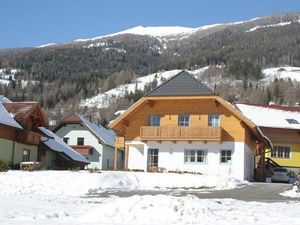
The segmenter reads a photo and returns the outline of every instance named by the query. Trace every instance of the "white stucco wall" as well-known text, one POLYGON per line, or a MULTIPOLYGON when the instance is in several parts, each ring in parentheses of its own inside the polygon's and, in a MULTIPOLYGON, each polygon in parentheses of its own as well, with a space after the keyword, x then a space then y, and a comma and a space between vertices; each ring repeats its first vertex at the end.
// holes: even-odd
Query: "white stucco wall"
POLYGON ((244 159, 245 163, 245 172, 244 176, 246 180, 248 180, 253 181, 254 179, 255 161, 255 155, 254 151, 251 150, 249 146, 245 143, 245 157, 244 159))
POLYGON ((88 129, 84 127, 79 124, 68 124, 66 125, 61 127, 56 133, 59 137, 64 138, 64 137, 69 138, 68 144, 71 145, 77 145, 77 138, 79 137, 83 137, 84 139, 84 145, 94 146, 93 147, 93 154, 91 155, 84 155, 91 163, 86 167, 89 168, 93 168, 104 169, 113 168, 114 158, 114 150, 112 147, 108 146, 103 146, 99 141, 88 129), (109 162, 109 165, 107 165, 107 162, 109 162))
POLYGON ((200 172, 204 174, 219 175, 228 175, 242 180, 249 179, 254 170, 253 167, 254 163, 251 162, 250 155, 250 149, 246 146, 244 142, 209 142, 205 143, 201 142, 192 142, 191 144, 187 142, 177 142, 175 143, 166 141, 161 143, 149 141, 150 142, 144 143, 140 142, 139 146, 137 142, 125 142, 130 145, 129 149, 128 168, 131 169, 142 169, 146 171, 147 167, 147 148, 159 148, 158 166, 174 171, 176 170, 183 171, 200 172), (184 163, 184 149, 207 149, 207 163, 184 163), (232 150, 232 162, 227 164, 220 163, 220 151, 223 149, 227 149, 232 150))

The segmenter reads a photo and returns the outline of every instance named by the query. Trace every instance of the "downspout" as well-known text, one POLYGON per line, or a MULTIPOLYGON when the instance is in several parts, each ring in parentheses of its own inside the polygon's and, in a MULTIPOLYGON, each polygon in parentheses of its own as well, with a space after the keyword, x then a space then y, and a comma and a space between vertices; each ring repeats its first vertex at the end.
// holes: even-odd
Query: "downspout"
POLYGON ((271 150, 273 150, 273 145, 270 139, 263 134, 261 130, 257 125, 256 128, 256 129, 261 136, 269 143, 271 150))
POLYGON ((17 136, 17 131, 18 133, 17 129, 15 132, 15 136, 13 140, 12 155, 11 163, 13 167, 14 166, 14 162, 15 148, 15 144, 17 136))

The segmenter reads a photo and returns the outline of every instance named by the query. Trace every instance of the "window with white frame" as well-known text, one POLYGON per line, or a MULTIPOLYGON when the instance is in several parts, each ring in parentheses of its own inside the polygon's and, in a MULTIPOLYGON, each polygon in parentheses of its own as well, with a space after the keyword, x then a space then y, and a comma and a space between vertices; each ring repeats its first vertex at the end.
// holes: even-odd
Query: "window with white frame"
POLYGON ((77 140, 77 145, 84 145, 84 138, 82 137, 78 137, 77 140))
POLYGON ((22 162, 26 162, 30 161, 30 150, 27 149, 23 149, 22 160, 22 162))
POLYGON ((220 126, 220 115, 216 114, 210 114, 212 115, 208 115, 208 126, 220 126))
POLYGON ((178 115, 178 126, 189 126, 190 122, 190 115, 185 114, 183 115, 178 115))
POLYGON ((273 146, 273 150, 271 152, 271 157, 273 158, 277 158, 290 159, 290 147, 288 146, 273 146))
POLYGON ((224 149, 220 151, 220 162, 223 164, 230 164, 232 159, 232 150, 226 149, 224 149))
POLYGON ((149 125, 152 126, 160 126, 160 115, 150 115, 149 118, 149 125))
POLYGON ((207 150, 205 149, 185 149, 184 154, 184 163, 206 163, 207 161, 207 150))

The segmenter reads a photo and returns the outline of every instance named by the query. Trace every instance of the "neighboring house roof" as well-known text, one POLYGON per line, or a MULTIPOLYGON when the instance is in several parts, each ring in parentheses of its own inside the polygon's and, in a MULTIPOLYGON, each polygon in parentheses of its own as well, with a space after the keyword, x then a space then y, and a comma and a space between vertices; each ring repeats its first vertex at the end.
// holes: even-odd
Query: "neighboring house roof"
POLYGON ((19 129, 23 129, 22 126, 15 121, 12 116, 0 102, 0 124, 1 124, 12 127, 19 129))
POLYGON ((145 96, 216 96, 217 94, 206 85, 197 79, 191 74, 184 70, 182 71, 159 86, 146 94, 145 96))
POLYGON ((10 103, 11 102, 8 98, 3 95, 0 95, 0 103, 10 103))
POLYGON ((42 127, 37 128, 41 131, 41 142, 42 142, 50 149, 56 152, 65 156, 71 160, 74 161, 86 164, 87 164, 91 163, 83 156, 79 153, 74 150, 59 137, 53 133, 49 130, 43 127, 42 127))
POLYGON ((83 125, 87 128, 104 144, 109 146, 114 147, 115 139, 115 135, 114 131, 107 129, 104 127, 100 125, 97 125, 84 117, 84 116, 77 113, 76 113, 69 115, 63 119, 60 123, 54 130, 55 131, 56 131, 64 124, 66 124, 71 123, 69 124, 75 123, 79 123, 83 125))
POLYGON ((20 123, 24 120, 28 119, 31 116, 35 109, 38 109, 40 112, 40 120, 41 118, 40 125, 42 126, 46 126, 47 124, 47 123, 41 108, 37 102, 11 102, 9 103, 5 103, 3 104, 7 111, 11 113, 13 115, 14 119, 20 123))
POLYGON ((130 103, 126 103, 124 104, 120 104, 116 110, 116 111, 113 115, 110 121, 111 122, 117 118, 129 108, 132 104, 130 103))
POLYGON ((300 107, 277 106, 273 105, 265 105, 243 104, 235 104, 238 110, 239 110, 248 118, 257 125, 261 127, 275 128, 292 129, 300 129, 300 107))

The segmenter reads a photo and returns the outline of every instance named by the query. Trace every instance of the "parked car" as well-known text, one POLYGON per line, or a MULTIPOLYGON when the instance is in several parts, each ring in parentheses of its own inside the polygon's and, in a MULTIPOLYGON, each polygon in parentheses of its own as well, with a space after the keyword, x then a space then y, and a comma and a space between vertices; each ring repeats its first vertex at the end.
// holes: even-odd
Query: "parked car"
POLYGON ((280 182, 289 182, 290 176, 290 174, 286 168, 274 168, 272 172, 272 183, 273 181, 280 182))

